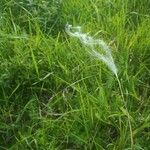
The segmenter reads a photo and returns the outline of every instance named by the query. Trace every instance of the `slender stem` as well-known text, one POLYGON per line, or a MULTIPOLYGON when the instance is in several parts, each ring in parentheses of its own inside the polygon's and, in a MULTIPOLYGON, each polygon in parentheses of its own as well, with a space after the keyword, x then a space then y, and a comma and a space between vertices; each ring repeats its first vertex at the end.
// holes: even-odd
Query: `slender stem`
POLYGON ((116 75, 116 76, 119 87, 122 99, 124 103, 127 114, 129 127, 130 131, 130 135, 131 145, 131 149, 133 149, 134 142, 133 141, 133 134, 131 122, 129 113, 127 107, 123 93, 123 89, 122 88, 121 83, 117 74, 116 75))

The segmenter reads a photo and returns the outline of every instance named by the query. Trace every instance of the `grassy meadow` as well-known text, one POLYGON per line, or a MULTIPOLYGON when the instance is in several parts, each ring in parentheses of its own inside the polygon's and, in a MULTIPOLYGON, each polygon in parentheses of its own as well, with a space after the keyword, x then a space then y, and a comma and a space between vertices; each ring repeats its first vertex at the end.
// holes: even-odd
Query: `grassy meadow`
POLYGON ((150 0, 42 0, 1 0, 0 3, 0 150, 150 150, 150 0), (109 46, 112 51, 113 58, 118 69, 118 73, 119 83, 115 76, 104 63, 94 58, 87 53, 87 47, 83 46, 79 40, 68 35, 65 31, 65 27, 67 23, 76 26, 81 26, 84 32, 98 39, 103 39, 109 46))

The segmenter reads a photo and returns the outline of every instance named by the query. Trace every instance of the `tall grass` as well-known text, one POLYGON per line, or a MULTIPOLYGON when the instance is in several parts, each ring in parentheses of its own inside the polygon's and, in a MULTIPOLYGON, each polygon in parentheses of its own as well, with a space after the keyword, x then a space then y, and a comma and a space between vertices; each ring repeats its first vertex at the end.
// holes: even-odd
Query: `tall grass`
MULTIPOLYGON (((21 149, 49 149, 53 150, 78 149, 116 150, 131 149, 140 149, 149 150, 150 130, 150 99, 149 95, 150 91, 150 78, 149 74, 150 70, 150 55, 149 51, 150 43, 150 14, 150 2, 146 0, 141 1, 137 0, 128 1, 116 0, 81 0, 72 1, 68 0, 56 2, 57 1, 33 1, 1 0, 0 5, 0 105, 0 149, 8 149, 12 150, 21 149), (117 71, 113 71, 119 78, 114 78, 109 65, 108 69, 105 63, 91 57, 85 52, 90 50, 81 44, 78 40, 71 38, 65 31, 65 25, 67 21, 74 26, 78 25, 83 27, 83 34, 94 35, 94 39, 103 39, 107 45, 111 50, 111 60, 117 67, 117 71)), ((98 45, 93 45, 100 54, 108 58, 106 53, 100 49, 98 45)))
POLYGON ((76 27, 72 27, 72 25, 68 25, 67 23, 66 27, 66 31, 69 35, 81 39, 79 40, 91 50, 87 51, 92 55, 96 57, 99 60, 105 63, 114 74, 118 82, 122 99, 125 105, 125 109, 128 119, 130 131, 131 139, 131 147, 133 150, 133 137, 132 128, 131 124, 130 117, 126 104, 122 88, 121 83, 118 77, 117 68, 115 64, 112 56, 111 51, 107 44, 101 39, 94 39, 81 31, 81 27, 80 26, 76 27), (98 52, 98 50, 96 50, 96 46, 98 45, 98 47, 102 49, 102 52, 98 52), (72 30, 78 30, 76 31, 70 31, 72 30))

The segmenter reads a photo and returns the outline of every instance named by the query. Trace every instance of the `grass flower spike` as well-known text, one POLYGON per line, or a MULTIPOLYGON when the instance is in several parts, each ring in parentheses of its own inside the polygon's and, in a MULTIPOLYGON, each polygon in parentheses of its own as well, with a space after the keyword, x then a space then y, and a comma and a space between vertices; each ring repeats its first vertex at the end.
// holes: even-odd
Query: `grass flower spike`
POLYGON ((66 26, 66 31, 70 36, 78 38, 83 44, 90 48, 90 51, 88 51, 89 53, 100 60, 105 63, 112 72, 117 76, 117 68, 115 64, 112 56, 111 51, 107 44, 101 39, 94 39, 90 36, 89 36, 85 33, 83 33, 80 26, 75 27, 71 27, 73 26, 68 24, 66 26), (100 49, 102 49, 103 52, 101 53, 96 49, 97 45, 100 49))

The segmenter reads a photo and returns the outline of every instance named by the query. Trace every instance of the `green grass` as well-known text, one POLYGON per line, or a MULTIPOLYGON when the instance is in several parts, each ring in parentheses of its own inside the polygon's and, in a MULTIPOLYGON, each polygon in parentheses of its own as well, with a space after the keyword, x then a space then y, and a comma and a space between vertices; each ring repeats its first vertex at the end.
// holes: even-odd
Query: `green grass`
POLYGON ((77 150, 133 150, 150 150, 150 46, 150 0, 62 0, 60 3, 53 0, 49 1, 42 1, 38 0, 32 1, 25 0, 21 2, 18 0, 1 0, 0 3, 0 149, 5 150, 77 150), (82 46, 79 40, 69 37, 65 32, 65 26, 67 22, 75 26, 79 25, 92 36, 104 39, 109 45, 112 50, 113 56, 118 69, 118 74, 124 97, 125 103, 123 101, 117 79, 107 67, 106 65, 90 56, 86 51, 86 48, 82 46))

